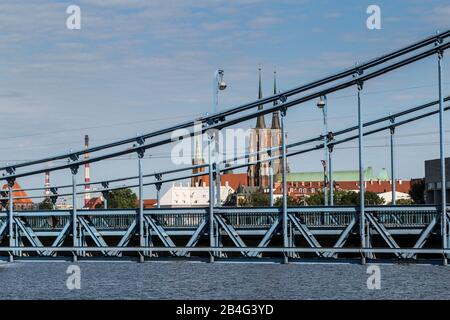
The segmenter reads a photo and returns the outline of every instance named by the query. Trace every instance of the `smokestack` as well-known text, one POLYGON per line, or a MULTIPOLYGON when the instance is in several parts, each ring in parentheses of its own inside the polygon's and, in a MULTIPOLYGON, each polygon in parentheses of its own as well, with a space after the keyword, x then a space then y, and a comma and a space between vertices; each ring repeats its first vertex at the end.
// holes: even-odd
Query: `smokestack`
MULTIPOLYGON (((86 183, 85 187, 85 191, 90 191, 90 185, 87 183, 90 183, 90 164, 88 163, 86 164, 85 165, 85 183, 86 183)), ((85 198, 85 206, 87 205, 90 200, 90 193, 85 193, 84 200, 85 198)), ((89 136, 87 135, 85 135, 85 147, 86 149, 89 148, 89 136)), ((87 152, 84 156, 85 159, 87 159, 91 156, 87 152)))
POLYGON ((44 194, 47 198, 48 197, 50 196, 50 173, 51 172, 47 171, 45 173, 45 180, 44 185, 45 189, 44 194))

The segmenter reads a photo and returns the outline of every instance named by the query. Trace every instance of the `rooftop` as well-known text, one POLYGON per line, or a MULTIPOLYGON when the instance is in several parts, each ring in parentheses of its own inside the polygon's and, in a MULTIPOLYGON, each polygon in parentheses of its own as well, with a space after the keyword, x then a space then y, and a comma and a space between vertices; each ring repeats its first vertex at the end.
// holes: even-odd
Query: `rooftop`
MULTIPOLYGON (((306 182, 323 181, 323 172, 297 172, 287 173, 287 182, 305 181, 306 182)), ((342 181, 359 181, 359 170, 345 170, 343 171, 333 171, 333 180, 337 182, 342 181)), ((385 168, 382 169, 377 176, 374 175, 372 167, 368 167, 365 171, 364 176, 366 181, 370 181, 383 180, 381 181, 389 180, 389 174, 385 168)), ((280 180, 279 178, 275 180, 280 180)))

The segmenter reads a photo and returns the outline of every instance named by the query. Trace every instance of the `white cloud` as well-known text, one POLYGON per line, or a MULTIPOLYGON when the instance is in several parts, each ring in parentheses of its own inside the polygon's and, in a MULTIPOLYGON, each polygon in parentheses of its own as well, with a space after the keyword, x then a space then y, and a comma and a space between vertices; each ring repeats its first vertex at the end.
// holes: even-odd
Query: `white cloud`
POLYGON ((424 18, 428 21, 434 24, 435 26, 440 27, 446 27, 446 29, 449 25, 450 17, 450 5, 441 5, 443 6, 438 6, 431 9, 431 12, 424 18))
POLYGON ((280 22, 281 20, 280 18, 273 16, 260 16, 262 17, 257 17, 250 21, 248 24, 251 28, 259 29, 266 28, 270 27, 280 22))
POLYGON ((338 18, 342 16, 342 13, 338 12, 327 12, 329 13, 325 13, 324 16, 325 18, 332 19, 338 18))

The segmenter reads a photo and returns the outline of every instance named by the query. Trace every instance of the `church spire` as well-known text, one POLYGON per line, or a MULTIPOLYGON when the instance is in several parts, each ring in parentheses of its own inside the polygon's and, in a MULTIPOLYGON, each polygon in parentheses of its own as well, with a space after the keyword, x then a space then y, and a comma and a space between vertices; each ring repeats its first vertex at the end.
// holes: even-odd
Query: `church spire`
MULTIPOLYGON (((272 117, 272 122, 271 129, 280 129, 281 127, 279 117, 279 111, 274 111, 272 117)), ((274 67, 274 89, 273 94, 276 95, 277 93, 277 85, 276 70, 274 67)), ((273 104, 274 104, 275 107, 278 103, 278 102, 276 99, 273 104)))
MULTIPOLYGON (((256 129, 262 129, 266 128, 265 120, 264 115, 261 115, 257 117, 256 129)), ((263 95, 262 94, 262 89, 261 70, 261 64, 259 67, 259 84, 258 99, 262 99, 263 95)), ((262 110, 263 109, 263 105, 259 105, 258 108, 258 110, 262 110)))

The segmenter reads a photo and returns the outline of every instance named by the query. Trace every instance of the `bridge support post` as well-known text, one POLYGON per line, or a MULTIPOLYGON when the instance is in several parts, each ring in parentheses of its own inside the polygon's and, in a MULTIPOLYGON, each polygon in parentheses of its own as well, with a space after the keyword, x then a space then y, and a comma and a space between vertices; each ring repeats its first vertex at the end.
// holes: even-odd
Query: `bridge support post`
MULTIPOLYGON (((139 193, 139 243, 141 248, 146 246, 145 245, 144 224, 144 209, 143 188, 143 178, 142 161, 142 157, 140 153, 138 156, 138 165, 139 193)), ((143 252, 139 252, 139 258, 140 262, 144 262, 144 256, 143 252)))
MULTIPOLYGON (((269 193, 269 203, 270 207, 273 207, 274 203, 274 198, 273 200, 274 192, 274 186, 273 167, 273 163, 272 159, 269 162, 269 176, 270 180, 269 193)), ((269 150, 268 154, 271 159, 272 157, 272 154, 270 150, 269 150)))
MULTIPOLYGON (((72 168, 71 166, 72 178, 72 231, 72 242, 74 247, 79 247, 78 222, 77 215, 77 202, 76 195, 77 197, 76 186, 76 175, 78 172, 78 166, 73 166, 72 168)), ((73 254, 73 261, 75 262, 77 261, 77 257, 79 253, 75 250, 73 254)))
MULTIPOLYGON (((162 183, 160 182, 158 183, 155 184, 155 185, 157 193, 157 208, 160 208, 160 193, 162 185, 162 183)), ((159 176, 158 180, 162 179, 159 176)))
MULTIPOLYGON (((360 228, 360 237, 361 249, 367 248, 366 241, 366 228, 364 195, 365 189, 365 179, 363 151, 363 123, 361 105, 361 94, 363 87, 363 83, 359 81, 357 85, 358 93, 357 91, 358 113, 358 142, 359 164, 359 180, 360 204, 359 208, 360 212, 359 220, 360 228)), ((362 253, 361 258, 361 263, 365 265, 366 259, 365 253, 362 253)), ((363 73, 360 71, 359 75, 363 73)))
MULTIPOLYGON (((213 174, 214 170, 213 167, 212 150, 212 146, 214 142, 214 137, 213 133, 208 133, 208 153, 209 187, 209 243, 211 248, 215 246, 214 229, 214 183, 213 178, 214 180, 213 174)), ((210 251, 210 263, 214 262, 215 257, 214 256, 214 251, 210 251)))
MULTIPOLYGON (((215 175, 216 193, 216 205, 219 206, 221 205, 221 192, 220 187, 221 189, 220 172, 220 165, 219 161, 216 161, 215 164, 215 175)), ((218 142, 216 142, 216 146, 217 150, 215 151, 217 158, 219 155, 218 142)))
MULTIPOLYGON (((441 183, 441 227, 442 245, 443 249, 448 249, 448 243, 447 216, 447 212, 446 207, 447 203, 446 196, 446 183, 445 160, 444 121, 444 105, 442 85, 442 67, 443 53, 441 50, 438 54, 438 72, 439 94, 439 129, 440 151, 440 161, 441 183)), ((447 254, 444 254, 443 264, 446 265, 447 263, 447 254)))
POLYGON ((390 151, 391 171, 391 183, 392 183, 391 187, 392 197, 391 195, 392 201, 392 205, 396 205, 396 184, 395 163, 394 142, 395 124, 395 118, 391 118, 390 123, 391 121, 392 125, 390 129, 390 151))
POLYGON ((328 144, 328 158, 329 180, 330 200, 330 206, 334 206, 334 183, 333 178, 332 159, 333 145, 328 144))
POLYGON ((101 183, 101 184, 104 190, 102 190, 103 202, 103 207, 106 211, 108 208, 108 196, 109 192, 108 188, 109 186, 109 182, 105 181, 101 183))
POLYGON ((323 119, 324 123, 323 134, 324 156, 324 172, 323 180, 324 186, 323 185, 324 199, 324 205, 328 207, 329 200, 328 202, 327 173, 327 163, 329 159, 328 151, 329 152, 327 145, 328 143, 328 131, 327 110, 327 98, 325 94, 324 98, 325 102, 323 109, 322 108, 323 114, 323 119))
MULTIPOLYGON (((282 174, 283 194, 283 205, 282 218, 283 240, 283 245, 285 249, 289 246, 288 235, 288 227, 287 204, 288 199, 287 194, 287 169, 286 146, 286 134, 285 127, 286 107, 281 110, 281 119, 282 141, 282 170, 283 170, 282 174)), ((284 264, 289 262, 287 253, 284 253, 284 264)))
MULTIPOLYGON (((9 198, 8 203, 9 207, 8 212, 8 226, 9 246, 14 248, 17 244, 15 232, 14 218, 13 201, 13 190, 14 180, 8 180, 8 194, 9 198)), ((9 256, 9 262, 13 262, 15 253, 14 251, 10 251, 9 256)))

